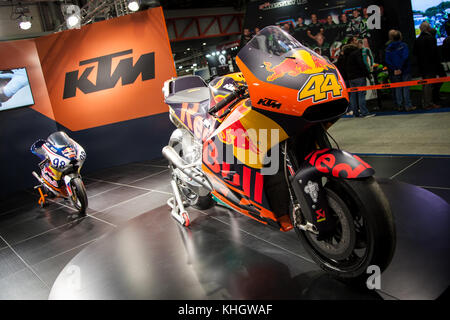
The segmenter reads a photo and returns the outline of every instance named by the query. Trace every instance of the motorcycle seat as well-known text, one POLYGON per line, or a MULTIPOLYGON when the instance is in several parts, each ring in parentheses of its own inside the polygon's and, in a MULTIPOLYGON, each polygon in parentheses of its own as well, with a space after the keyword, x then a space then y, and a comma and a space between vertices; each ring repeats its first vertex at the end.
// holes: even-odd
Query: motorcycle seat
POLYGON ((166 103, 170 104, 175 103, 199 103, 210 99, 210 91, 208 87, 194 87, 196 88, 191 88, 177 92, 173 94, 166 98, 166 103))

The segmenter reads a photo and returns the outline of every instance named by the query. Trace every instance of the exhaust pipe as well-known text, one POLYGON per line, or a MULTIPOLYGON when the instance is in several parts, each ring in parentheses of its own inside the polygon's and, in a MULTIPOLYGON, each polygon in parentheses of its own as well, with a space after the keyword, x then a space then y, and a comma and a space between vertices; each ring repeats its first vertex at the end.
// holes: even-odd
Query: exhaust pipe
POLYGON ((212 191, 213 189, 208 180, 204 177, 202 173, 200 173, 194 168, 185 162, 171 146, 165 146, 162 150, 163 155, 172 165, 180 170, 190 178, 205 188, 209 191, 212 191))
POLYGON ((33 170, 32 174, 41 184, 45 184, 44 183, 41 177, 34 171, 33 170))

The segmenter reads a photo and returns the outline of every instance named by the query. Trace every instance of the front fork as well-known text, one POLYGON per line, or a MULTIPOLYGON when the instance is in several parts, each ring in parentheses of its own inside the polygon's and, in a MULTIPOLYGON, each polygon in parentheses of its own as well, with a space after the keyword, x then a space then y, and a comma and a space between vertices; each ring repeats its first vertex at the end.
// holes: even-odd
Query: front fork
MULTIPOLYGON (((329 209, 326 192, 322 182, 322 178, 358 179, 372 176, 376 172, 373 168, 357 156, 341 150, 326 148, 325 149, 315 150, 305 157, 304 161, 300 164, 298 169, 295 173, 289 162, 287 164, 290 174, 290 183, 300 206, 301 211, 307 220, 307 224, 302 224, 304 228, 309 225, 312 232, 318 234, 318 240, 324 239, 330 236, 334 231, 336 224, 335 218, 329 209)), ((295 218, 295 211, 294 214, 294 223, 296 223, 295 218)), ((294 210, 298 209, 294 204, 294 210)))

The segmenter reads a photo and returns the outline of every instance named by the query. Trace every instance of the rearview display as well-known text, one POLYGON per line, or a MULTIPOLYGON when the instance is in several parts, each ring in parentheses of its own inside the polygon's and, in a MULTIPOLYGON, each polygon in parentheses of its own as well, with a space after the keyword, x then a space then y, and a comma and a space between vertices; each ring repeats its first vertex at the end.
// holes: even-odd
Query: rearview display
POLYGON ((26 69, 27 68, 19 68, 15 69, 5 70, 0 70, 0 111, 26 106, 33 105, 34 101, 31 90, 26 69))

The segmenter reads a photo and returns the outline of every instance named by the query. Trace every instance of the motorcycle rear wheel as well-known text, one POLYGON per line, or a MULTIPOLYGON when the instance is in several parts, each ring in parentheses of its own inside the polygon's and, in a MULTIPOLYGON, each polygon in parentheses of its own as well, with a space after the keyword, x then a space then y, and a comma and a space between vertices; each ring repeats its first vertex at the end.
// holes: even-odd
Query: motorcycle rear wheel
POLYGON ((394 253, 396 240, 394 220, 386 197, 373 177, 355 180, 330 179, 325 186, 330 209, 337 222, 335 234, 327 240, 318 241, 317 236, 310 232, 301 230, 297 226, 295 229, 304 247, 319 266, 327 272, 341 279, 361 280, 368 277, 367 268, 372 265, 379 266, 381 273, 388 266, 394 253))
POLYGON ((205 210, 210 208, 213 207, 215 203, 212 197, 211 193, 205 194, 207 195, 202 196, 198 194, 194 191, 188 187, 182 185, 179 179, 177 177, 177 184, 179 189, 184 197, 187 201, 189 205, 197 209, 201 210, 205 210))

